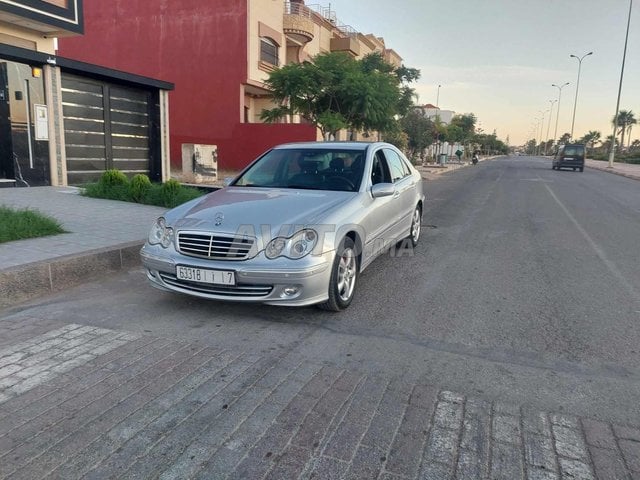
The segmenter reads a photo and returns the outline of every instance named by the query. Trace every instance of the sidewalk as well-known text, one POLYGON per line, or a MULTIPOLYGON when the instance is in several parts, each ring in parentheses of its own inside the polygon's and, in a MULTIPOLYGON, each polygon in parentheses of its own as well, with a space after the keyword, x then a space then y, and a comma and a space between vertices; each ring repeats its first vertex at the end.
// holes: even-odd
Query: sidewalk
POLYGON ((37 210, 58 220, 68 233, 59 235, 11 242, 0 244, 0 309, 34 297, 63 289, 120 269, 139 265, 138 253, 155 218, 167 209, 156 207, 80 196, 77 187, 36 187, 31 188, 0 188, 0 205, 21 209, 28 208, 37 210))
MULTIPOLYGON (((432 164, 416 165, 416 169, 422 174, 423 179, 428 180, 434 180, 440 175, 444 173, 466 167, 472 165, 467 161, 458 162, 457 160, 446 163, 444 166, 434 163, 432 164)), ((481 162, 493 159, 498 157, 490 156, 492 157, 484 157, 479 161, 481 162)))
POLYGON ((588 168, 590 168, 615 174, 638 180, 640 180, 640 164, 614 163, 613 168, 608 168, 608 161, 601 161, 586 159, 585 163, 588 168))

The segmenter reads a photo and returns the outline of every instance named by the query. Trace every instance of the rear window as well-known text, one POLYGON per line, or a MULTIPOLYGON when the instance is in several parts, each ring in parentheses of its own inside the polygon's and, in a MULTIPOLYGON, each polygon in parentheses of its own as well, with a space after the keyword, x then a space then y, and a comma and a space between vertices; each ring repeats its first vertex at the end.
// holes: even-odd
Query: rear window
POLYGON ((566 146, 563 151, 563 155, 570 156, 583 156, 584 154, 584 147, 582 146, 566 146))

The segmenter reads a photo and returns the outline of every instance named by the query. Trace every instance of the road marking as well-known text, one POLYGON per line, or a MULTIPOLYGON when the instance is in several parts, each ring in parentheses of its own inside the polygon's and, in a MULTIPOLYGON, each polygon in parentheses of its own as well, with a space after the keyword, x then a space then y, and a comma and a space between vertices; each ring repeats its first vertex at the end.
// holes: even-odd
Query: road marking
POLYGON ((612 274, 619 280, 633 298, 638 302, 640 302, 640 293, 635 288, 624 276, 613 262, 609 260, 604 251, 591 237, 555 194, 547 184, 544 184, 545 187, 556 202, 571 221, 586 240, 601 260, 607 267, 612 274))

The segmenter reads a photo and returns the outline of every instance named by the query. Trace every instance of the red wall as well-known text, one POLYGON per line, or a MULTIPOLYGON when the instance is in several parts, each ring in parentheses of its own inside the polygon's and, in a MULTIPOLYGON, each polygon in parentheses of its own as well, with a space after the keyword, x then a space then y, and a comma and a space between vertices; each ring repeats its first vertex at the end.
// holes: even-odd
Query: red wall
POLYGON ((247 79, 247 1, 237 0, 84 0, 85 36, 60 39, 58 53, 62 56, 175 83, 175 90, 169 94, 171 148, 170 152, 172 165, 181 166, 181 143, 217 144, 220 168, 241 168, 259 153, 282 141, 315 140, 315 129, 306 125, 268 125, 240 124, 242 108, 240 93, 241 84, 247 79))
POLYGON ((243 167, 273 146, 283 143, 299 141, 311 141, 316 139, 316 131, 315 127, 307 124, 237 124, 234 129, 232 137, 226 145, 221 145, 229 154, 229 164, 237 168, 243 167))

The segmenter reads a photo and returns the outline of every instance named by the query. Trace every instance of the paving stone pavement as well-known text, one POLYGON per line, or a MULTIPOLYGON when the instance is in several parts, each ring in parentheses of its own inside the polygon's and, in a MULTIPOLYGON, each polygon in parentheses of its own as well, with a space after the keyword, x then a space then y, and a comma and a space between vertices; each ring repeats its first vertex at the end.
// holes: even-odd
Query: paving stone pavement
POLYGON ((511 404, 462 395, 430 385, 338 368, 329 364, 312 364, 291 356, 268 356, 217 349, 206 345, 73 324, 61 325, 35 318, 18 324, 0 320, 0 478, 25 479, 119 478, 202 479, 484 479, 509 480, 596 479, 640 480, 640 427, 610 424, 563 413, 535 411, 511 404))

